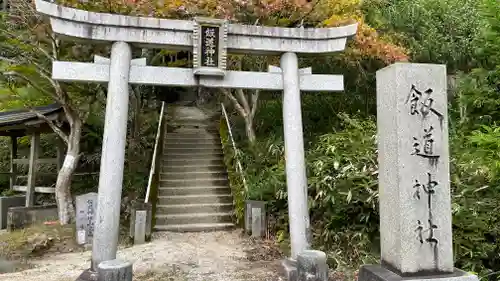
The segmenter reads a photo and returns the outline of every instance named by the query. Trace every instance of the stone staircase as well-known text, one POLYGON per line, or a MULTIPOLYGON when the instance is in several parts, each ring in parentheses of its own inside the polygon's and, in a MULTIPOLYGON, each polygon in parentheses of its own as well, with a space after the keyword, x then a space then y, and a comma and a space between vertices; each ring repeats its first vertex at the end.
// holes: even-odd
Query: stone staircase
POLYGON ((173 107, 167 122, 168 129, 165 135, 157 205, 155 230, 186 232, 220 230, 233 227, 232 217, 233 211, 233 200, 228 183, 226 168, 223 161, 223 152, 217 125, 218 121, 214 121, 201 110, 195 107, 173 107))

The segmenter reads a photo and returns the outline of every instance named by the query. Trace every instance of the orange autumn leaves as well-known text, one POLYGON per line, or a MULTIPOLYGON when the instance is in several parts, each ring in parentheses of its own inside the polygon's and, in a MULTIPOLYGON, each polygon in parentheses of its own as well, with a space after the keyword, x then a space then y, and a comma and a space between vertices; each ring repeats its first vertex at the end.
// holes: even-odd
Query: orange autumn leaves
POLYGON ((364 20, 364 16, 361 10, 362 0, 321 0, 310 17, 315 17, 320 21, 323 26, 331 27, 332 26, 341 26, 355 22, 359 23, 357 33, 351 48, 346 50, 349 59, 360 60, 366 58, 377 59, 382 61, 386 64, 390 64, 399 61, 408 61, 409 57, 406 50, 402 47, 392 43, 388 38, 382 38, 375 29, 371 28, 364 20))
POLYGON ((357 60, 361 60, 365 58, 377 59, 383 62, 387 65, 397 62, 409 61, 409 56, 405 48, 392 43, 388 40, 379 36, 376 30, 368 26, 362 19, 358 21, 358 29, 353 43, 351 48, 345 49, 348 54, 348 58, 357 60))
POLYGON ((88 1, 84 8, 79 0, 59 0, 66 5, 96 11, 180 19, 188 19, 198 16, 204 16, 229 19, 234 22, 240 22, 248 24, 254 24, 278 26, 295 26, 303 21, 310 26, 325 27, 339 26, 351 23, 358 22, 357 36, 346 51, 347 58, 356 61, 364 59, 376 59, 388 64, 398 61, 408 61, 408 55, 405 49, 390 42, 387 38, 383 38, 365 22, 361 7, 361 0, 154 0, 100 0, 88 1))

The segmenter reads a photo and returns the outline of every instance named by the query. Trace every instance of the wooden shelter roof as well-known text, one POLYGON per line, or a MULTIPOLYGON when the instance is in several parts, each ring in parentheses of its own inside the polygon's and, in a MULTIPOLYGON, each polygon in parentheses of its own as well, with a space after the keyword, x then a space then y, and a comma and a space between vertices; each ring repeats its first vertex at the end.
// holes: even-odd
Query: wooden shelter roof
POLYGON ((46 121, 39 118, 34 111, 41 113, 50 120, 57 122, 65 122, 65 119, 62 106, 56 103, 44 106, 34 107, 33 110, 27 109, 16 110, 0 112, 0 136, 23 136, 33 132, 52 132, 46 121))

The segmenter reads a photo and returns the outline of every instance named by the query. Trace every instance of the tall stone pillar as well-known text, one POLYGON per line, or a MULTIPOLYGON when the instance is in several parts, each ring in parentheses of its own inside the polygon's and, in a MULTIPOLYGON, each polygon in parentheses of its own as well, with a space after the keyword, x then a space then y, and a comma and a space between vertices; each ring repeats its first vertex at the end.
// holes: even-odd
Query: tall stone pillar
POLYGON ((450 190, 447 83, 446 66, 433 64, 397 63, 377 71, 377 129, 379 173, 380 232, 381 264, 361 266, 358 281, 393 281, 397 280, 442 281, 478 281, 478 277, 454 268, 453 254, 452 215, 450 190))
POLYGON ((309 217, 307 201, 307 183, 302 122, 301 110, 300 81, 298 65, 298 59, 296 53, 284 53, 281 58, 281 67, 283 75, 283 114, 286 168, 286 177, 288 197, 288 202, 291 244, 291 259, 294 261, 299 253, 309 248, 307 236, 309 225, 309 217))
POLYGON ((100 262, 116 259, 119 231, 120 210, 122 189, 128 116, 129 94, 129 73, 132 55, 130 45, 124 42, 117 42, 113 44, 111 52, 109 78, 103 139, 98 194, 98 204, 92 252, 92 270, 96 271, 100 262))

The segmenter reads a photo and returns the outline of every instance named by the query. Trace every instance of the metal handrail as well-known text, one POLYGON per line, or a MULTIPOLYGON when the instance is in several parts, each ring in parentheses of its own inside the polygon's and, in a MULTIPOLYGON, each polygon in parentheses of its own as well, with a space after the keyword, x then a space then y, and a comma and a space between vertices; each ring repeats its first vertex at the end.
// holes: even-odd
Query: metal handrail
POLYGON ((245 191, 248 191, 247 186, 246 180, 244 175, 243 170, 240 159, 239 158, 239 153, 237 149, 236 144, 233 137, 231 126, 227 113, 227 112, 223 103, 221 103, 221 106, 224 117, 225 118, 228 129, 229 134, 233 148, 235 154, 235 158, 237 163, 237 169, 242 179, 243 184, 245 191))
POLYGON ((156 169, 157 156, 160 142, 161 134, 163 123, 165 107, 165 102, 162 102, 158 124, 157 133, 156 135, 154 148, 151 167, 149 175, 148 184, 145 199, 145 203, 148 203, 150 195, 152 182, 153 181, 154 173, 156 169))

